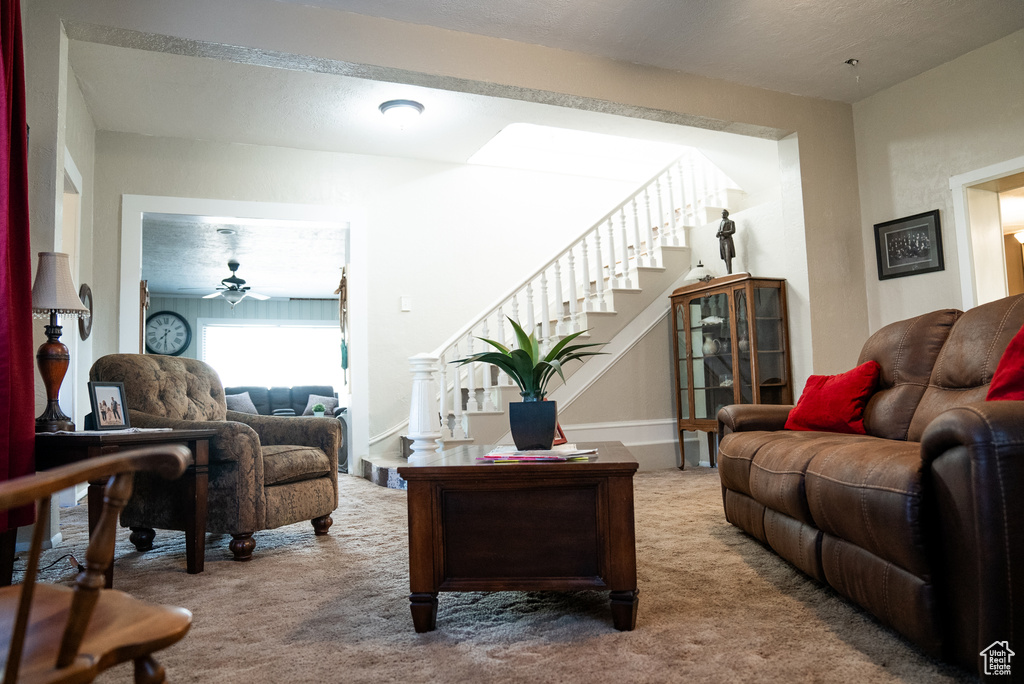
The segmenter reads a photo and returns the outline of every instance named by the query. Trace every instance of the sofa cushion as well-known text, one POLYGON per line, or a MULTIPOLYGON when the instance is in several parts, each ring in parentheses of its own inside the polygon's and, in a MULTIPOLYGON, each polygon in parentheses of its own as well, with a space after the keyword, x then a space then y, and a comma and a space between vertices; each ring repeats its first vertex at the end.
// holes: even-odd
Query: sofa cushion
POLYGON ((290 389, 290 403, 287 405, 296 412, 296 415, 302 415, 307 404, 309 395, 313 394, 323 397, 335 397, 334 387, 327 385, 310 385, 308 386, 295 386, 290 389))
POLYGON ((324 476, 331 473, 331 464, 325 453, 321 449, 296 445, 266 445, 262 447, 264 471, 264 486, 287 484, 324 476))
POLYGON ((897 440, 906 439, 914 413, 927 385, 935 363, 953 325, 962 313, 952 308, 929 313, 885 326, 871 335, 862 348, 858 364, 873 360, 879 363, 881 370, 878 388, 869 401, 864 412, 864 425, 867 434, 897 440))
POLYGON ((928 576, 925 533, 926 524, 922 501, 923 463, 919 444, 915 442, 881 441, 877 438, 860 437, 839 448, 821 449, 807 467, 805 484, 808 505, 816 527, 827 533, 868 550, 873 554, 923 578, 928 576))
POLYGON ((1010 342, 999 361, 985 400, 1024 400, 1024 327, 1023 325, 1010 342))
POLYGON ((309 394, 306 405, 301 415, 308 416, 313 415, 313 406, 319 403, 323 404, 325 408, 325 415, 332 416, 338 405, 338 398, 331 396, 322 396, 314 394, 309 394))
POLYGON ((810 375, 797 404, 790 412, 785 425, 786 430, 826 431, 864 435, 863 410, 877 384, 881 366, 875 361, 870 360, 845 373, 830 376, 810 375))
POLYGON ((239 394, 226 394, 225 399, 228 410, 241 412, 256 415, 258 415, 258 411, 251 398, 248 392, 243 392, 239 394))
POLYGON ((976 307, 963 314, 953 327, 937 359, 927 387, 915 412, 908 433, 908 439, 920 440, 925 428, 941 413, 949 409, 984 400, 1000 360, 1009 343, 1024 324, 1024 295, 1017 295, 976 307))
POLYGON ((271 415, 271 409, 268 388, 256 386, 239 386, 237 387, 225 387, 225 394, 235 394, 248 393, 251 400, 259 415, 271 415))
POLYGON ((750 495, 757 501, 802 522, 813 525, 815 521, 809 508, 805 486, 805 473, 811 460, 822 453, 842 452, 850 446, 871 439, 863 436, 834 433, 798 431, 781 431, 774 433, 764 433, 771 436, 762 440, 762 447, 752 456, 750 472, 750 495))

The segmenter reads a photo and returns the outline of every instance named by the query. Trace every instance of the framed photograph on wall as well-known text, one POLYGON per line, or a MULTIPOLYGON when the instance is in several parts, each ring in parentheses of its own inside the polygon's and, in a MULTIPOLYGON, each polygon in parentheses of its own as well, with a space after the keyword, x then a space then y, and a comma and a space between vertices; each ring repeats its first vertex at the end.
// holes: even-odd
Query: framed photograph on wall
POLYGON ((88 382, 90 402, 95 422, 95 430, 112 430, 130 428, 127 410, 125 406, 125 397, 123 383, 111 382, 88 382))
POLYGON ((943 270, 944 268, 939 209, 874 225, 878 276, 881 280, 943 270))

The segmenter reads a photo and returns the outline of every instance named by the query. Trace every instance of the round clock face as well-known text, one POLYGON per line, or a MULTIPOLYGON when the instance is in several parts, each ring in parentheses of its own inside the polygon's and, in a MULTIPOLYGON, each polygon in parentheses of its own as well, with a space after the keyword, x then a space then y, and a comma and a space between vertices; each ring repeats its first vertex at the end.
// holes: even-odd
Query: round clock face
POLYGON ((145 330, 145 342, 146 350, 151 353, 177 356, 184 352, 191 340, 191 329, 187 322, 180 314, 169 311, 161 311, 153 314, 147 318, 145 330))

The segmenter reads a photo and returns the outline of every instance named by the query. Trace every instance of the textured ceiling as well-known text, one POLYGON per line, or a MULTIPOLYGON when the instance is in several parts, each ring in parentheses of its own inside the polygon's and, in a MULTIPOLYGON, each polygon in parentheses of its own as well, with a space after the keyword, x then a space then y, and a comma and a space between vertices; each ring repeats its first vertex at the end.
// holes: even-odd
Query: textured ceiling
POLYGON ((671 69, 799 95, 854 102, 1023 28, 1024 4, 1021 0, 550 0, 443 0, 281 0, 507 39, 671 69), (855 69, 843 63, 852 57, 860 60, 855 69))

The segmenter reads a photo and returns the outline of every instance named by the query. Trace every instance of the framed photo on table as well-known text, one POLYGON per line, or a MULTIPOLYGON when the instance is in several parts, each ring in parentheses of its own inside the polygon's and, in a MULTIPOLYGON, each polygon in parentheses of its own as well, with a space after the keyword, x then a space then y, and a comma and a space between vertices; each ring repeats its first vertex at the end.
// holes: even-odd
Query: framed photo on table
POLYGON ((939 209, 928 212, 919 214, 874 225, 877 263, 879 280, 944 270, 939 209))
POLYGON ((125 404, 125 395, 123 383, 113 382, 88 382, 90 402, 95 424, 95 430, 112 430, 130 428, 127 410, 125 404))

